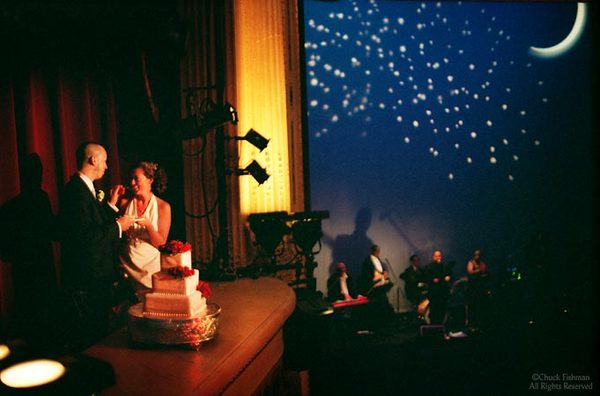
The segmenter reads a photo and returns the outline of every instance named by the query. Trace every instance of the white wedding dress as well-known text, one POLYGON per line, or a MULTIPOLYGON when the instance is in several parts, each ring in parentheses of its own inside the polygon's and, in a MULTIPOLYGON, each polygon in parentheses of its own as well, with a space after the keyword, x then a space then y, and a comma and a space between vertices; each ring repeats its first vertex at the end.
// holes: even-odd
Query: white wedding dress
MULTIPOLYGON (((125 233, 127 236, 127 241, 121 252, 120 259, 121 263, 137 293, 146 291, 152 287, 152 282, 151 278, 154 273, 160 271, 160 251, 150 243, 150 237, 146 228, 134 223, 125 233)), ((155 229, 158 227, 158 206, 156 197, 152 195, 151 199, 142 216, 148 218, 155 229)), ((136 200, 132 199, 127 206, 124 214, 137 217, 137 207, 136 200)))

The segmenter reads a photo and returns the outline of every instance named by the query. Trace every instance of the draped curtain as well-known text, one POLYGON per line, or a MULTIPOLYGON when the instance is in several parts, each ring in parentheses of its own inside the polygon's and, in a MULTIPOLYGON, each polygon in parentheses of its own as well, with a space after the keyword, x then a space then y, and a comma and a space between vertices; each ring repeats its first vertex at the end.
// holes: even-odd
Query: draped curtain
MULTIPOLYGON (((183 142, 186 224, 187 238, 193 244, 194 260, 206 263, 212 262, 215 254, 217 239, 223 231, 219 226, 219 215, 227 216, 228 229, 224 237, 230 266, 239 266, 246 255, 242 221, 239 209, 239 188, 235 177, 226 175, 226 207, 219 207, 218 202, 217 167, 237 168, 237 149, 234 141, 226 141, 223 148, 225 152, 222 164, 217 164, 216 132, 210 131, 203 137, 183 142)), ((197 110, 201 102, 209 98, 216 104, 230 102, 235 105, 235 86, 232 73, 232 56, 233 24, 231 18, 231 1, 211 1, 181 0, 180 5, 180 16, 190 22, 190 33, 187 51, 181 62, 182 118, 188 117, 197 110)), ((228 135, 235 135, 234 126, 226 125, 221 133, 228 135)))
POLYGON ((215 239, 221 232, 218 226, 219 211, 226 210, 227 218, 226 240, 230 262, 233 267, 249 264, 254 251, 246 221, 247 214, 282 210, 295 212, 305 210, 305 182, 304 163, 306 156, 305 143, 302 124, 301 59, 302 44, 300 38, 298 4, 293 0, 236 0, 218 1, 180 0, 180 16, 191 23, 188 51, 181 64, 182 106, 182 118, 190 116, 189 96, 185 92, 186 88, 196 88, 194 100, 210 97, 217 103, 231 102, 238 111, 240 121, 237 127, 227 124, 223 129, 226 136, 243 136, 252 127, 271 141, 266 149, 261 153, 247 142, 226 141, 224 164, 216 164, 215 134, 210 133, 205 137, 183 142, 183 150, 187 236, 194 245, 195 259, 205 263, 214 259, 215 239), (227 176, 227 207, 214 207, 218 199, 217 168, 222 165, 230 169, 243 169, 247 164, 256 158, 272 177, 260 187, 251 176, 227 176))
POLYGON ((245 214, 279 211, 301 211, 304 207, 304 192, 303 145, 301 101, 302 97, 300 87, 302 68, 300 62, 299 14, 296 1, 266 0, 260 1, 234 0, 235 40, 235 68, 237 87, 237 102, 240 120, 237 131, 243 136, 251 127, 269 139, 269 146, 261 152, 244 141, 239 144, 241 168, 256 159, 272 177, 260 186, 250 177, 239 178, 241 197, 241 210, 245 214))
MULTIPOLYGON (((30 154, 37 153, 42 163, 42 190, 47 193, 53 215, 57 214, 59 190, 76 171, 75 149, 84 140, 93 140, 104 144, 109 154, 107 175, 104 179, 105 185, 100 187, 106 188, 120 180, 120 169, 117 142, 118 120, 111 78, 106 72, 98 70, 93 64, 86 65, 82 63, 73 64, 72 60, 65 59, 54 62, 31 64, 25 61, 16 63, 20 66, 0 71, 0 205, 4 205, 21 192, 20 166, 30 154)), ((4 327, 11 310, 11 263, 0 262, 0 316, 4 327)), ((51 264, 58 275, 57 247, 55 243, 55 253, 51 264)))

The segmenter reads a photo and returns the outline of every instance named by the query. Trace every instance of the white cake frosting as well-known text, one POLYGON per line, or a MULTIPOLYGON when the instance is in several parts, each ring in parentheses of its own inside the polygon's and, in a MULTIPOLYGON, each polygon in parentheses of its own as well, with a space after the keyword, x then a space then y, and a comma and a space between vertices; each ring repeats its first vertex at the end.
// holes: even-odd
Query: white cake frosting
POLYGON ((195 291, 189 295, 165 293, 148 293, 145 297, 144 316, 164 318, 173 317, 187 318, 196 316, 202 313, 206 307, 206 302, 200 291, 195 291))
POLYGON ((189 295, 196 290, 196 288, 199 282, 199 271, 194 269, 194 275, 183 278, 178 278, 174 277, 167 272, 160 271, 152 275, 152 291, 158 293, 169 293, 189 295))
POLYGON ((172 274, 169 269, 178 267, 179 266, 191 269, 191 252, 188 251, 181 254, 173 255, 169 255, 161 254, 161 271, 152 275, 152 292, 145 294, 143 314, 146 317, 162 319, 184 319, 196 317, 203 314, 206 309, 206 301, 201 292, 196 290, 199 280, 199 271, 194 269, 192 275, 185 277, 172 274))
POLYGON ((164 270, 180 266, 185 267, 192 268, 192 260, 191 251, 187 251, 182 253, 171 255, 161 253, 161 270, 164 270))

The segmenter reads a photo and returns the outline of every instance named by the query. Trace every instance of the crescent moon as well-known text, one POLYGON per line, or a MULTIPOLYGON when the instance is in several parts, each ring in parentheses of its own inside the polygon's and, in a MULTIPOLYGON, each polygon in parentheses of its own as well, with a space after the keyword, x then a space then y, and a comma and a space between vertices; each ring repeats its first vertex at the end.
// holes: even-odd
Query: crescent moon
POLYGON ((574 24, 568 35, 560 42, 554 46, 542 48, 531 46, 529 49, 529 53, 534 56, 541 58, 553 58, 564 54, 574 46, 582 34, 587 15, 587 4, 579 2, 577 6, 577 12, 574 24))

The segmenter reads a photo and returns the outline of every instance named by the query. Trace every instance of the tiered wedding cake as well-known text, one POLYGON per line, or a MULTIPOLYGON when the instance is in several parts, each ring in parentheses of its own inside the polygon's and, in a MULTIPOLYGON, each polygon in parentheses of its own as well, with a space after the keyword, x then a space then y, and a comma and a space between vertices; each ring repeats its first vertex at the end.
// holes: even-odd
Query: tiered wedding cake
POLYGON ((191 245, 177 241, 172 241, 161 247, 161 271, 152 275, 152 291, 146 294, 144 299, 143 312, 144 317, 163 319, 186 319, 198 317, 206 311, 206 300, 201 291, 197 290, 199 283, 199 271, 192 268, 191 251, 191 245))
POLYGON ((203 342, 213 339, 217 333, 221 308, 215 303, 206 303, 206 299, 211 295, 211 289, 208 283, 199 280, 199 271, 192 268, 191 251, 191 244, 179 241, 171 241, 159 248, 161 255, 161 271, 152 275, 152 290, 145 295, 142 302, 134 305, 129 308, 128 324, 130 339, 137 343, 170 345, 177 344, 187 344, 197 348, 203 342))

